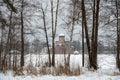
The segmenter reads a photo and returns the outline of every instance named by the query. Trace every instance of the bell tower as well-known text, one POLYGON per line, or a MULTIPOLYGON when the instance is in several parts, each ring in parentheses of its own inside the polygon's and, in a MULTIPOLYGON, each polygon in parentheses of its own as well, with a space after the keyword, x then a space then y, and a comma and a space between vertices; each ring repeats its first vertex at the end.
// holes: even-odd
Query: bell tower
POLYGON ((59 43, 60 45, 64 45, 65 43, 65 35, 64 34, 60 34, 59 37, 59 43))

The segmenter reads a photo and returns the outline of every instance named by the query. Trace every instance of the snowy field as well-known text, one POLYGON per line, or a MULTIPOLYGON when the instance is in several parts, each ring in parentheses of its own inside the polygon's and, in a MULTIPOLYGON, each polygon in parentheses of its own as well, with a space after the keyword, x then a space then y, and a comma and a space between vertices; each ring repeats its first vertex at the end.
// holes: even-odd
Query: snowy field
MULTIPOLYGON (((116 68, 115 63, 115 55, 111 54, 108 55, 104 54, 99 54, 98 57, 98 64, 99 68, 98 70, 93 72, 94 71, 88 71, 86 67, 84 68, 80 67, 82 66, 82 56, 81 54, 79 55, 71 55, 70 61, 70 65, 71 69, 75 68, 75 67, 79 66, 82 71, 82 72, 83 73, 78 76, 69 76, 63 75, 59 76, 47 75, 42 76, 44 75, 30 76, 31 75, 16 76, 14 77, 12 72, 10 71, 9 71, 5 74, 0 73, 0 80, 120 80, 120 74, 116 68)), ((25 58, 25 62, 26 68, 29 63, 31 58, 32 64, 33 62, 33 66, 35 66, 39 63, 38 62, 41 64, 44 64, 47 60, 48 56, 46 55, 36 55, 34 54, 30 55, 26 55, 25 58)), ((56 56, 56 62, 57 66, 59 64, 64 64, 64 57, 66 56, 58 54, 56 56)), ((85 59, 85 63, 87 66, 87 56, 85 57, 86 61, 85 59)))

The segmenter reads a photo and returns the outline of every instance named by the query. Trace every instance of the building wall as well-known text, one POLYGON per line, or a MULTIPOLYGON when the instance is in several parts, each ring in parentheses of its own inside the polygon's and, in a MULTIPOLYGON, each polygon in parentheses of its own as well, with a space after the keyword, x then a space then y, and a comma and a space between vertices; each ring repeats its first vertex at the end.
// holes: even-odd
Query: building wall
MULTIPOLYGON (((69 47, 70 46, 64 45, 59 45, 55 46, 55 54, 69 54, 69 53, 73 54, 74 50, 69 47)), ((52 47, 50 51, 51 51, 52 54, 52 47)))
POLYGON ((59 36, 59 44, 64 44, 65 42, 65 37, 63 36, 59 36))
MULTIPOLYGON (((55 54, 67 54, 75 52, 74 51, 74 49, 70 49, 72 48, 70 46, 66 44, 65 37, 66 36, 61 35, 63 36, 59 36, 59 41, 56 42, 55 47, 55 54), (57 44, 57 45, 56 46, 56 44, 57 44)), ((52 47, 50 51, 51 51, 52 54, 52 47)))

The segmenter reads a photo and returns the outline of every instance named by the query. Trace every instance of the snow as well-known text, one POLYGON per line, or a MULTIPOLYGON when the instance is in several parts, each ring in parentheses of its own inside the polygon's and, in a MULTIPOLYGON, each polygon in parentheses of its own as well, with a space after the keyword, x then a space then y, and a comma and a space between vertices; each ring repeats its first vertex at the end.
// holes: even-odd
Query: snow
MULTIPOLYGON (((31 75, 15 76, 15 78, 12 72, 13 71, 9 71, 4 74, 2 73, 0 73, 0 80, 120 80, 120 74, 118 75, 113 74, 116 72, 118 72, 118 71, 115 65, 115 55, 113 54, 98 54, 98 63, 99 68, 98 70, 93 72, 94 71, 88 71, 86 67, 82 68, 81 65, 82 67, 82 56, 81 54, 77 55, 73 55, 72 53, 70 60, 70 65, 71 69, 77 67, 79 65, 81 67, 82 73, 78 76, 69 76, 63 75, 59 76, 47 75, 42 76, 44 75, 39 75, 35 76, 33 75, 29 76, 31 75)), ((40 61, 43 59, 45 61, 42 63, 46 62, 48 57, 47 54, 41 55, 32 54, 30 55, 26 55, 25 58, 25 64, 28 65, 31 58, 32 63, 33 61, 33 66, 35 66, 36 60, 39 56, 41 60, 40 61)), ((64 55, 60 54, 57 54, 56 57, 56 62, 61 62, 58 64, 63 64, 64 62, 63 63, 64 59, 64 55)), ((87 59, 87 55, 85 55, 85 59, 87 59)), ((84 61, 86 61, 85 64, 87 64, 87 60, 84 61)))
POLYGON ((0 74, 0 80, 120 80, 120 76, 113 76, 100 74, 96 72, 87 72, 79 76, 54 76, 50 75, 40 76, 18 76, 14 77, 9 74, 6 75, 0 74))
POLYGON ((74 54, 79 54, 79 52, 78 51, 74 51, 74 54))
POLYGON ((58 35, 60 36, 64 36, 66 35, 62 33, 60 34, 58 35))

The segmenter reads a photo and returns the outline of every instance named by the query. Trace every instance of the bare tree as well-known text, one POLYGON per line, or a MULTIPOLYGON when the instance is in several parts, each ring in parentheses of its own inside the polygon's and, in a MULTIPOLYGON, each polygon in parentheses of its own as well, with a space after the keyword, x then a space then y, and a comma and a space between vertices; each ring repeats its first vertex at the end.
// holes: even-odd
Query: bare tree
MULTIPOLYGON (((72 8, 71 21, 70 34, 70 49, 72 49, 72 47, 73 35, 75 23, 75 18, 76 10, 75 12, 76 8, 76 7, 78 0, 72 0, 72 8)), ((71 51, 68 55, 67 60, 67 66, 69 66, 70 62, 70 57, 71 51)))
POLYGON ((91 59, 92 61, 91 60, 92 64, 91 62, 90 67, 93 67, 96 71, 97 69, 97 56, 98 42, 98 28, 99 24, 98 26, 99 12, 99 6, 100 0, 94 0, 93 3, 93 25, 92 32, 92 36, 91 40, 92 38, 91 42, 92 41, 91 45, 92 43, 91 50, 91 59))
MULTIPOLYGON (((1 32, 0 45, 0 69, 1 71, 2 63, 2 57, 3 47, 4 43, 3 45, 4 42, 3 41, 4 35, 3 30, 4 32, 4 27, 5 26, 1 27, 1 32)), ((0 24, 2 25, 1 22, 0 20, 0 24)), ((1 15, 0 14, 0 16, 1 16, 1 15)))
MULTIPOLYGON (((84 68, 84 26, 83 23, 84 25, 83 20, 83 15, 82 17, 82 65, 84 68)), ((83 14, 83 13, 82 12, 82 14, 83 14)))
POLYGON ((53 0, 50 0, 51 4, 51 22, 52 26, 51 24, 52 28, 52 66, 55 66, 55 45, 54 41, 55 43, 55 38, 57 25, 58 14, 59 8, 59 0, 57 0, 57 4, 55 18, 55 23, 54 20, 54 13, 53 8, 54 10, 53 4, 53 0))
POLYGON ((117 0, 115 1, 116 5, 116 12, 117 24, 117 50, 116 63, 119 70, 120 72, 120 25, 119 22, 120 24, 119 15, 120 4, 119 6, 120 2, 117 0))
MULTIPOLYGON (((17 13, 17 10, 15 6, 14 5, 14 0, 10 1, 12 0, 3 0, 3 2, 1 1, 2 4, 7 4, 7 6, 5 7, 7 7, 9 12, 11 13, 8 15, 10 17, 8 19, 4 19, 2 15, 0 19, 0 24, 2 23, 2 25, 1 25, 0 26, 2 26, 2 31, 1 42, 1 52, 4 53, 4 56, 3 54, 0 54, 1 56, 1 60, 0 61, 2 66, 1 69, 4 70, 10 68, 8 69, 12 69, 11 56, 10 51, 12 50, 13 46, 13 35, 14 37, 13 32, 14 26, 13 28, 14 24, 13 21, 13 17, 14 13, 17 13), (8 31, 8 33, 3 32, 5 31, 8 31), (7 33, 7 37, 5 37, 6 35, 7 33), (4 52, 6 50, 5 54, 4 52), (7 28, 4 28, 5 27, 7 28), (5 39, 6 38, 8 39, 5 39), (7 47, 4 47, 5 46, 7 47)), ((1 14, 2 10, 0 10, 0 11, 0 16, 2 13, 1 14)), ((4 6, 6 5, 1 5, 4 6)))
POLYGON ((8 35, 7 44, 6 45, 8 50, 7 50, 9 54, 9 69, 11 69, 11 55, 10 51, 12 50, 12 20, 13 12, 11 10, 10 15, 10 19, 9 30, 8 35))
POLYGON ((90 43, 89 39, 88 30, 86 18, 86 13, 84 0, 82 0, 82 22, 83 20, 82 25, 84 27, 85 31, 86 40, 87 44, 87 48, 89 57, 89 63, 91 63, 91 60, 90 55, 91 57, 90 48, 90 43))
POLYGON ((84 28, 85 26, 85 32, 86 38, 87 46, 89 57, 89 64, 91 69, 93 67, 96 71, 97 67, 97 54, 98 40, 98 26, 99 12, 99 6, 100 0, 94 0, 93 3, 93 21, 92 36, 92 41, 91 39, 92 43, 91 47, 90 45, 90 41, 88 33, 87 23, 86 18, 86 12, 85 7, 84 0, 82 0, 82 14, 83 18, 82 16, 83 24, 84 28))
POLYGON ((46 17, 45 12, 41 4, 42 15, 44 26, 44 30, 46 39, 47 47, 49 58, 49 66, 51 66, 51 62, 50 51, 49 46, 48 35, 46 25, 46 17))
POLYGON ((66 25, 62 28, 65 29, 69 37, 70 41, 69 47, 71 50, 67 57, 66 64, 66 66, 69 66, 70 60, 70 56, 72 52, 73 46, 72 48, 72 43, 74 34, 74 30, 78 28, 75 27, 76 23, 77 25, 80 18, 80 11, 81 13, 80 5, 79 5, 81 1, 79 0, 70 0, 69 5, 68 3, 69 6, 68 11, 68 15, 65 16, 67 17, 63 19, 63 20, 65 24, 66 25))
POLYGON ((21 3, 21 61, 20 64, 22 68, 24 65, 24 27, 23 14, 24 4, 24 0, 22 0, 21 3))
POLYGON ((17 10, 10 0, 3 0, 4 3, 7 4, 7 8, 12 10, 13 12, 17 13, 17 10))

